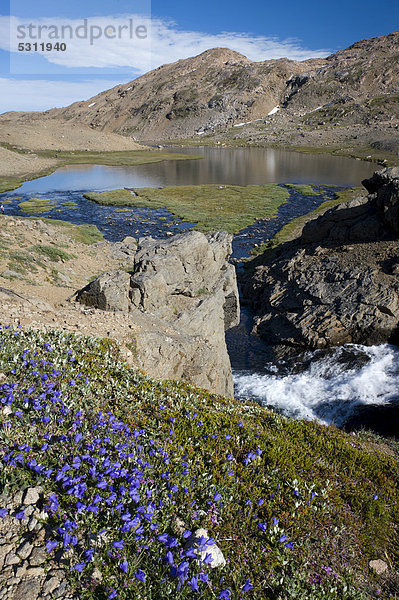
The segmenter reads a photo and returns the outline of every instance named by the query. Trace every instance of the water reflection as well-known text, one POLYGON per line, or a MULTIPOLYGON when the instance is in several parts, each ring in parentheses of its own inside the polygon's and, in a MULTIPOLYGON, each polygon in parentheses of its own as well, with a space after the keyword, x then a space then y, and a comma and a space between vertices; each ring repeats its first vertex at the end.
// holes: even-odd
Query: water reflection
MULTIPOLYGON (((158 187, 172 185, 193 185, 214 183, 243 185, 273 183, 308 183, 344 186, 358 186, 364 178, 369 177, 377 167, 373 164, 352 159, 327 155, 311 155, 274 149, 254 148, 204 148, 179 148, 178 151, 203 156, 200 160, 177 161, 168 161, 131 167, 113 167, 98 165, 75 165, 62 168, 48 176, 24 183, 18 192, 25 193, 72 191, 106 190, 125 187, 158 187)), ((171 152, 177 149, 169 148, 171 152)))

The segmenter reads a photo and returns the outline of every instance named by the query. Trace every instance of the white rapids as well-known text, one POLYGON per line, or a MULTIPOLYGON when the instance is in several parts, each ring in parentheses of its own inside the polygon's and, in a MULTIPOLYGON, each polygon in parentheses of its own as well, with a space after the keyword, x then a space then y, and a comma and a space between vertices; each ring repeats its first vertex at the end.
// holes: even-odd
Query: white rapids
POLYGON ((235 392, 238 397, 255 399, 264 405, 288 416, 299 419, 316 420, 321 423, 341 426, 362 406, 369 405, 380 406, 398 402, 399 394, 398 378, 399 372, 399 349, 386 344, 378 346, 347 345, 333 350, 328 354, 320 352, 306 353, 304 367, 299 373, 297 369, 280 369, 280 363, 266 365, 263 372, 234 371, 235 392), (355 357, 354 361, 344 359, 348 353, 355 357), (357 355, 362 360, 356 360, 357 355))

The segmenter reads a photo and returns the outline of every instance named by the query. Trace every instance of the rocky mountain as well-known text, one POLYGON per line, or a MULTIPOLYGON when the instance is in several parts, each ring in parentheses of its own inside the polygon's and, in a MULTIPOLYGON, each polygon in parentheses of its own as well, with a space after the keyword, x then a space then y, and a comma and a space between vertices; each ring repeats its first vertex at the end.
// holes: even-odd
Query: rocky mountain
POLYGON ((86 123, 92 127, 116 132, 142 139, 159 139, 183 137, 231 125, 243 119, 247 120, 261 118, 268 114, 280 101, 285 91, 287 79, 319 67, 323 61, 311 60, 299 63, 285 59, 255 63, 237 52, 221 48, 217 48, 206 51, 198 56, 162 66, 129 83, 106 91, 84 102, 77 102, 64 109, 49 111, 48 115, 74 122, 86 123))
POLYGON ((271 344, 284 347, 321 348, 348 343, 373 344, 388 342, 397 343, 399 334, 399 168, 381 170, 363 183, 369 193, 327 211, 321 216, 305 225, 299 238, 278 248, 274 256, 265 257, 250 273, 243 287, 243 295, 252 305, 256 314, 254 330, 271 344))
POLYGON ((225 131, 243 123, 256 123, 259 127, 266 118, 283 124, 293 118, 299 119, 311 128, 321 122, 347 124, 393 121, 399 119, 399 31, 385 36, 361 41, 324 59, 315 59, 299 62, 284 59, 253 62, 239 53, 223 48, 211 49, 195 57, 162 66, 127 84, 115 87, 83 102, 77 102, 66 108, 47 111, 46 116, 88 125, 93 128, 120 133, 141 140, 155 140, 179 138, 200 134, 225 131))

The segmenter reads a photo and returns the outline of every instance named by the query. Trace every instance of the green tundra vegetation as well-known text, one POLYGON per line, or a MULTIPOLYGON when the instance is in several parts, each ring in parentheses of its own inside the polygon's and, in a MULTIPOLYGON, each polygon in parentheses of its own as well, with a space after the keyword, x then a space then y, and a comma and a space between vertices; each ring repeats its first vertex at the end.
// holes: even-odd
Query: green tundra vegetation
POLYGON ((195 228, 205 232, 223 230, 234 233, 254 223, 257 218, 273 218, 276 214, 278 207, 289 198, 289 191, 285 188, 275 184, 242 186, 234 185, 211 185, 175 186, 160 188, 147 188, 121 189, 99 193, 86 193, 85 197, 100 204, 111 206, 129 206, 159 208, 166 207, 171 213, 185 221, 196 223, 195 228))

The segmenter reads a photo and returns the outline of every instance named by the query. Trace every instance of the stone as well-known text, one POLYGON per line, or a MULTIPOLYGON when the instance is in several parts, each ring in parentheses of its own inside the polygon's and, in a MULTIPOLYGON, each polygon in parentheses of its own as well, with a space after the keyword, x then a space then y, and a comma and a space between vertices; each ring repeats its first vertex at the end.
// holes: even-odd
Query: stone
POLYGON ((33 531, 37 526, 38 525, 38 521, 33 515, 29 520, 28 525, 28 529, 29 531, 33 531))
POLYGON ((87 306, 92 306, 102 310, 113 311, 122 311, 127 312, 129 308, 130 275, 126 272, 122 271, 116 271, 112 273, 105 273, 90 283, 84 288, 78 292, 77 297, 78 301, 87 306))
POLYGON ((388 570, 388 566, 386 562, 381 559, 376 559, 378 560, 370 560, 369 565, 370 569, 374 571, 377 575, 381 575, 387 571, 388 570))
POLYGON ((398 337, 399 319, 399 271, 394 268, 399 262, 399 246, 393 225, 386 215, 395 204, 398 170, 385 169, 371 177, 373 194, 336 207, 305 226, 300 238, 281 246, 270 259, 248 271, 242 286, 243 295, 252 305, 256 314, 252 330, 271 344, 288 348, 322 348, 350 343, 371 345, 395 341, 398 337), (352 246, 348 246, 348 241, 357 241, 352 246))
POLYGON ((29 559, 29 563, 31 567, 36 567, 41 565, 46 562, 48 556, 44 547, 38 546, 40 547, 35 547, 32 552, 29 559))
POLYGON ((25 514, 25 518, 29 517, 33 514, 35 510, 34 506, 30 505, 26 506, 24 506, 23 509, 25 514))
POLYGON ((20 562, 20 558, 15 554, 16 553, 12 551, 5 557, 4 566, 9 566, 17 564, 20 562))
POLYGON ((23 275, 22 275, 19 273, 10 269, 6 269, 2 272, 1 276, 7 279, 17 279, 22 280, 24 279, 23 275))
POLYGON ((101 571, 96 567, 93 571, 92 574, 92 578, 97 581, 101 582, 103 578, 101 571))
POLYGON ((33 546, 30 542, 26 540, 19 547, 16 552, 16 553, 20 558, 24 560, 28 558, 32 552, 33 546))
POLYGON ((195 552, 203 562, 208 554, 210 554, 213 560, 209 563, 209 567, 213 569, 219 567, 223 567, 226 565, 226 561, 220 548, 214 543, 208 545, 206 542, 210 540, 207 529, 197 529, 189 539, 184 549, 194 548, 195 552))
POLYGON ((25 576, 27 570, 25 565, 23 563, 22 565, 18 567, 15 574, 16 578, 20 578, 19 579, 25 576))
POLYGON ((60 598, 64 596, 66 591, 68 587, 68 585, 66 581, 62 581, 60 585, 53 593, 54 598, 56 599, 60 598))
POLYGON ((27 569, 27 575, 30 577, 39 577, 43 576, 45 572, 44 568, 40 567, 31 567, 27 569))
POLYGON ((37 488, 28 488, 25 492, 22 499, 23 504, 28 505, 35 505, 39 500, 40 494, 44 490, 40 487, 35 487, 37 488))
POLYGON ((28 580, 20 582, 13 594, 13 600, 24 600, 31 599, 33 600, 39 596, 40 590, 40 582, 36 579, 28 579, 28 580))
POLYGON ((9 544, 4 544, 0 546, 0 559, 1 559, 7 556, 7 554, 13 550, 13 545, 9 544))
POLYGON ((226 233, 216 233, 207 236, 200 232, 193 231, 166 239, 140 238, 134 257, 131 274, 119 271, 104 274, 77 293, 77 301, 104 310, 134 311, 141 324, 135 337, 134 363, 156 378, 181 379, 224 395, 234 395, 231 367, 225 341, 225 330, 239 323, 239 300, 235 269, 228 261, 231 251, 232 236, 226 233))
POLYGON ((56 576, 51 577, 51 578, 46 580, 43 586, 42 590, 42 594, 45 595, 50 594, 59 586, 60 582, 60 578, 56 576))

